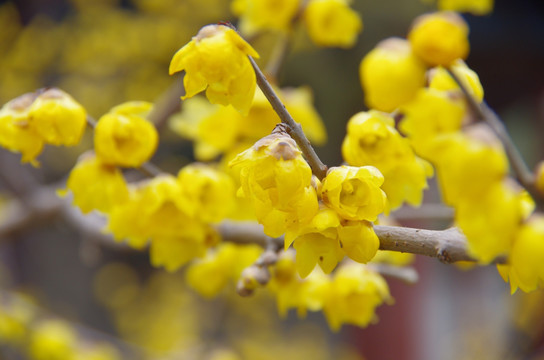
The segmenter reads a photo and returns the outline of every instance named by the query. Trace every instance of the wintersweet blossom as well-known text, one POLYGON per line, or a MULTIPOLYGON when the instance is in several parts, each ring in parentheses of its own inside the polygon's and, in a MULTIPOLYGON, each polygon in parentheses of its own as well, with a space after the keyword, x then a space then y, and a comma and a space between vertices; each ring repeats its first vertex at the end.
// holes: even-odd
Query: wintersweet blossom
POLYGON ((544 217, 541 215, 534 215, 525 222, 522 226, 516 236, 514 244, 507 265, 498 265, 499 272, 505 281, 509 281, 511 286, 511 292, 513 293, 519 288, 528 293, 544 286, 544 256, 544 217))
POLYGON ((198 218, 207 223, 218 222, 224 219, 232 210, 234 206, 235 196, 234 182, 228 175, 208 165, 201 163, 193 163, 182 168, 178 174, 178 179, 181 189, 181 197, 180 201, 184 201, 192 205, 188 207, 188 213, 191 217, 198 218))
POLYGON ((252 35, 263 30, 272 30, 286 33, 292 29, 292 22, 297 13, 301 4, 301 0, 233 0, 231 3, 231 9, 234 14, 239 17, 239 29, 243 34, 252 35))
POLYGON ((94 146, 97 157, 103 162, 107 164, 129 167, 140 167, 144 162, 148 161, 155 151, 158 144, 158 134, 155 128, 145 117, 151 109, 152 104, 147 102, 135 101, 122 104, 113 108, 99 119, 95 129, 94 138, 94 146))
POLYGON ((29 162, 35 166, 39 165, 36 158, 42 151, 44 144, 43 138, 30 126, 28 114, 30 104, 34 101, 35 95, 29 93, 14 99, 4 105, 0 110, 0 145, 10 151, 21 153, 22 157, 21 162, 24 163, 29 162))
POLYGON ((258 58, 258 53, 231 28, 224 25, 207 25, 201 29, 195 37, 187 44, 177 51, 171 61, 169 70, 170 74, 185 70, 184 85, 186 93, 181 99, 189 98, 206 89, 206 95, 212 104, 231 105, 243 114, 247 114, 253 98, 256 85, 256 76, 247 55, 258 58))
POLYGON ((401 105, 410 100, 416 95, 417 91, 425 85, 425 75, 426 67, 424 63, 414 55, 410 45, 407 40, 399 38, 389 38, 382 41, 362 59, 359 68, 359 74, 361 83, 364 93, 366 104, 371 108, 382 111, 391 112, 401 105))
POLYGON ((47 144, 58 145, 72 146, 78 144, 84 132, 86 125, 86 110, 68 94, 61 90, 56 88, 50 88, 39 92, 36 98, 30 106, 28 110, 29 123, 44 140, 47 144))
POLYGON ((391 298, 387 284, 382 276, 359 264, 352 263, 341 266, 335 273, 332 281, 325 296, 323 311, 329 325, 333 331, 338 331, 343 324, 351 324, 363 327, 377 321, 375 312, 375 308, 385 302, 390 302, 391 298))
MULTIPOLYGON (((484 92, 483 87, 476 72, 469 68, 464 61, 458 59, 450 66, 451 70, 455 73, 469 93, 476 101, 481 102, 484 96, 484 92)), ((460 93, 459 87, 455 81, 446 70, 446 69, 440 66, 429 70, 429 88, 444 91, 456 91, 460 93)))
POLYGON ((348 48, 352 47, 355 43, 358 35, 362 30, 363 24, 360 15, 349 7, 350 0, 310 0, 306 6, 303 14, 304 20, 309 36, 314 43, 321 46, 348 48))
POLYGON ((76 165, 70 172, 66 185, 67 189, 59 193, 63 195, 69 190, 73 193, 73 204, 78 207, 83 213, 87 213, 93 210, 98 210, 107 214, 112 208, 121 204, 128 200, 129 195, 127 185, 121 172, 117 167, 104 164, 92 154, 84 154, 78 161, 76 165))
POLYGON ((432 176, 433 170, 429 163, 415 155, 407 139, 402 137, 394 127, 394 120, 387 114, 375 111, 357 113, 349 121, 347 127, 347 133, 342 145, 342 153, 345 160, 350 166, 375 166, 383 175, 385 180, 381 188, 386 193, 388 202, 386 208, 386 212, 399 207, 404 202, 416 206, 421 203, 424 189, 428 187, 426 178, 432 176))
POLYGON ((458 59, 464 59, 468 56, 469 50, 468 32, 469 32, 468 26, 461 16, 452 12, 435 12, 437 13, 425 14, 420 16, 414 20, 412 27, 408 35, 408 39, 415 54, 429 65, 434 66, 439 65, 448 66, 458 59))
POLYGON ((312 185, 312 172, 294 141, 289 136, 275 133, 256 142, 253 147, 243 152, 231 161, 229 166, 240 169, 240 178, 241 184, 240 195, 252 199, 258 221, 264 226, 264 232, 270 236, 277 237, 284 233, 287 227, 301 221, 309 221, 317 211, 318 205, 316 191, 312 185))
POLYGON ((383 184, 384 178, 377 168, 370 166, 357 167, 345 166, 330 168, 323 182, 321 193, 323 202, 338 213, 343 218, 349 220, 362 220, 375 221, 378 215, 383 212, 386 204, 386 194, 379 188, 383 184))

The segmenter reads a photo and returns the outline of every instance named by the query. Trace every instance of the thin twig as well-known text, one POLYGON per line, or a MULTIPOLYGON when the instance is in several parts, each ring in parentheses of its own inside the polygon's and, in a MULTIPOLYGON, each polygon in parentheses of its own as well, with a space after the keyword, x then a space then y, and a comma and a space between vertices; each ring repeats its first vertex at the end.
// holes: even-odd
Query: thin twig
POLYGON ((408 284, 415 284, 418 282, 419 278, 417 271, 412 267, 403 267, 382 263, 368 263, 367 267, 376 272, 384 276, 400 280, 408 284))
POLYGON ((309 164, 314 174, 321 180, 325 177, 327 170, 327 166, 321 162, 315 151, 306 137, 300 124, 294 121, 294 120, 287 110, 258 66, 252 57, 248 56, 249 59, 255 71, 258 85, 280 118, 282 123, 286 124, 288 127, 289 135, 295 140, 309 164))
POLYGON ((468 90, 461 80, 451 68, 447 68, 447 71, 457 84, 463 93, 467 101, 470 108, 480 121, 481 120, 488 124, 498 137, 502 143, 516 178, 521 185, 526 189, 533 198, 540 209, 544 209, 544 199, 537 190, 535 186, 535 177, 526 164, 517 148, 510 137, 506 128, 497 115, 483 100, 480 105, 468 90))

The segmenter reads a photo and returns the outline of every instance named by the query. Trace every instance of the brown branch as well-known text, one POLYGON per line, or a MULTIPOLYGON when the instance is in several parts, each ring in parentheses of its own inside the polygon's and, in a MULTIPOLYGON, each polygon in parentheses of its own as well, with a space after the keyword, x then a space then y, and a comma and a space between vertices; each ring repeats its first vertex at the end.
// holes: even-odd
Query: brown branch
POLYGON ((398 266, 382 263, 369 263, 367 266, 369 269, 378 273, 383 276, 392 278, 400 280, 408 284, 415 284, 418 282, 419 278, 417 271, 411 267, 404 267, 398 266))
POLYGON ((294 121, 294 120, 287 110, 262 72, 252 57, 248 56, 256 74, 257 82, 258 85, 280 118, 282 123, 287 124, 289 134, 296 142, 307 160, 314 174, 321 180, 325 177, 327 170, 327 166, 321 162, 315 151, 306 137, 302 129, 301 125, 294 121))
POLYGON ((495 112, 483 101, 479 104, 457 75, 451 68, 446 68, 449 74, 457 84, 463 93, 467 101, 470 108, 479 120, 483 121, 493 130, 500 140, 504 148, 515 176, 518 181, 529 193, 533 198, 539 209, 544 209, 544 199, 535 186, 535 175, 530 171, 517 148, 510 137, 506 128, 495 112))
MULTIPOLYGON (((445 263, 452 263, 460 261, 477 261, 468 254, 466 237, 456 228, 452 228, 445 230, 428 230, 394 226, 375 225, 374 229, 380 241, 380 249, 401 252, 423 255, 436 258, 445 263)), ((267 236, 262 233, 262 226, 255 223, 245 222, 241 223, 225 221, 218 228, 224 240, 242 244, 253 243, 265 246, 267 236)), ((492 263, 505 263, 507 259, 501 258, 497 258, 492 263)), ((281 237, 276 241, 283 241, 281 237)))

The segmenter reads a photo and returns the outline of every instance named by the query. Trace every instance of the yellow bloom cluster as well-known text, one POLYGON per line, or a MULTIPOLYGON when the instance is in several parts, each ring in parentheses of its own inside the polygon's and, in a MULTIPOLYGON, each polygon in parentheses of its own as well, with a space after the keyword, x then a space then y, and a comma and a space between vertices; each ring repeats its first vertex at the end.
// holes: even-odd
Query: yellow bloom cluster
MULTIPOLYGON (((252 143, 269 134, 280 121, 278 116, 261 91, 257 89, 255 93, 255 97, 247 115, 242 115, 231 106, 226 106, 213 105, 200 97, 194 97, 183 102, 182 112, 172 117, 170 125, 174 131, 184 137, 194 141, 194 153, 196 158, 201 161, 209 161, 224 153, 229 153, 239 145, 252 143)), ((320 145, 324 144, 328 138, 321 118, 313 106, 311 89, 304 87, 299 88, 288 88, 277 90, 287 109, 301 125, 304 131, 313 144, 320 145)))
POLYGON ((170 74, 185 70, 184 84, 186 95, 182 99, 189 98, 205 90, 210 103, 226 105, 230 104, 243 114, 247 114, 253 98, 256 85, 256 76, 247 56, 260 57, 255 50, 237 34, 235 30, 225 25, 207 25, 201 29, 191 41, 176 52, 170 64, 170 74))
POLYGON ((71 146, 78 144, 83 134, 86 124, 86 112, 82 106, 74 100, 71 96, 59 89, 52 88, 39 90, 33 93, 28 93, 12 100, 3 106, 0 110, 0 146, 14 152, 20 152, 22 156, 22 162, 29 162, 34 165, 38 165, 36 158, 41 152, 44 144, 71 146))
POLYGON ((17 350, 27 358, 35 360, 48 360, 52 359, 73 360, 116 360, 121 359, 121 355, 115 347, 105 342, 89 343, 89 339, 80 339, 77 330, 68 323, 59 319, 45 318, 38 307, 33 303, 32 299, 17 293, 6 293, 0 296, 0 343, 4 349, 17 350))
POLYGON ((330 273, 345 255, 359 262, 369 262, 375 254, 379 246, 379 241, 373 230, 371 222, 386 208, 386 196, 380 187, 385 180, 379 170, 371 166, 357 167, 345 166, 330 168, 321 185, 316 178, 312 179, 311 169, 305 161, 293 140, 280 132, 276 132, 260 140, 251 148, 238 155, 229 165, 240 168, 241 195, 250 198, 253 203, 257 219, 264 227, 264 232, 270 236, 277 237, 285 233, 285 250, 292 244, 296 251, 296 264, 299 275, 306 278, 318 263, 325 273, 330 273))
POLYGON ((298 19, 302 18, 309 37, 317 46, 349 48, 355 44, 358 35, 362 29, 362 20, 358 13, 350 8, 351 0, 311 0, 306 2, 299 0, 234 0, 231 4, 231 11, 240 18, 240 30, 249 36, 254 35, 261 31, 269 30, 284 33, 292 32, 298 19))
POLYGON ((387 195, 387 210, 393 210, 399 207, 405 202, 415 206, 421 205, 423 191, 427 186, 426 178, 432 175, 432 168, 426 161, 416 156, 410 145, 408 139, 402 137, 394 127, 394 120, 388 114, 372 110, 368 112, 361 112, 353 116, 349 121, 347 127, 347 133, 342 145, 342 154, 347 163, 354 166, 374 166, 382 173, 385 179, 382 188, 387 195))
POLYGON ((150 248, 151 263, 155 266, 164 266, 168 271, 173 271, 194 258, 204 256, 207 248, 216 245, 220 237, 208 223, 222 220, 231 211, 234 198, 234 186, 229 176, 203 164, 189 166, 180 170, 177 178, 170 175, 161 175, 151 180, 129 188, 129 196, 127 200, 113 208, 108 215, 108 229, 117 240, 127 239, 130 245, 136 248, 141 248, 151 241, 150 248))
POLYGON ((250 148, 240 154, 230 162, 230 166, 240 168, 241 196, 249 197, 253 203, 258 221, 263 224, 265 234, 274 237, 282 236, 288 227, 300 222, 309 222, 318 211, 318 202, 316 190, 312 184, 312 173, 296 144, 289 136, 278 134, 272 134, 260 140, 250 148))
POLYGON ((272 279, 268 287, 276 295, 278 310, 281 315, 285 316, 290 308, 296 308, 299 316, 304 317, 308 311, 323 311, 332 330, 338 331, 343 324, 351 324, 363 327, 377 320, 375 313, 375 308, 385 302, 391 300, 387 284, 381 276, 363 265, 352 262, 343 264, 338 268, 332 276, 327 276, 317 269, 303 279, 296 275, 296 264, 291 252, 286 252, 281 256, 272 273, 272 279))
MULTIPOLYGON (((412 100, 424 86, 426 82, 425 73, 428 66, 453 66, 471 86, 478 83, 477 76, 459 61, 465 58, 468 54, 468 26, 460 16, 452 12, 438 12, 423 15, 415 19, 408 35, 408 40, 397 38, 390 38, 382 41, 362 59, 359 71, 361 83, 364 91, 366 104, 373 109, 390 112, 412 100)), ((444 90, 455 86, 446 74, 440 74, 432 87, 444 90)))
POLYGON ((189 286, 195 290, 201 295, 208 298, 217 296, 226 286, 230 282, 237 281, 244 269, 254 263, 263 251, 262 247, 255 245, 238 245, 230 243, 222 243, 212 250, 208 251, 204 258, 198 259, 191 263, 186 273, 186 279, 189 286))

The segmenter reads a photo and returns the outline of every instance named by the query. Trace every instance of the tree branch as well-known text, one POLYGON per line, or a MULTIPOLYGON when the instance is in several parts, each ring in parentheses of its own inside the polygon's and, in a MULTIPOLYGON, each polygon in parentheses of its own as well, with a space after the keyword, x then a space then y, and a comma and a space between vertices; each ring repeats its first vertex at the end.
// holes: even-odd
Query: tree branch
MULTIPOLYGON (((445 263, 452 263, 460 261, 477 261, 469 255, 467 249, 467 241, 465 236, 456 228, 452 228, 445 230, 428 230, 394 226, 375 225, 374 230, 380 241, 380 249, 401 252, 423 255, 436 258, 445 263)), ((236 222, 224 221, 218 228, 224 240, 241 244, 254 243, 258 244, 264 247, 267 243, 267 237, 262 231, 262 227, 260 224, 248 222, 236 222)), ((505 263, 507 259, 499 258, 492 262, 497 263, 505 263)), ((275 241, 284 241, 281 237, 275 241)))
POLYGON ((282 123, 287 125, 289 134, 296 142, 307 160, 314 174, 321 180, 325 177, 327 170, 327 166, 321 162, 315 151, 306 137, 302 129, 301 125, 294 121, 294 120, 287 110, 258 66, 252 57, 248 56, 256 74, 257 82, 258 85, 280 118, 282 123))
POLYGON ((481 104, 477 102, 457 75, 451 68, 447 68, 447 71, 457 84, 463 93, 467 101, 470 108, 479 120, 483 121, 493 130, 500 140, 504 148, 516 178, 521 185, 527 190, 534 200, 539 209, 544 209, 544 199, 535 187, 535 177, 527 166, 518 150, 510 137, 508 132, 503 123, 492 109, 483 101, 481 104))

